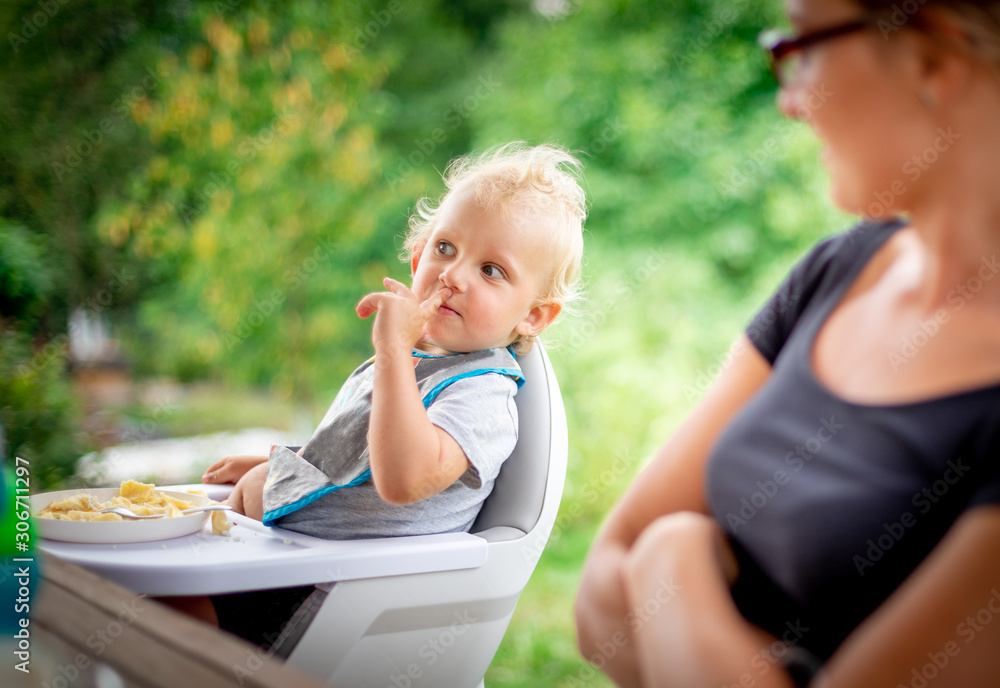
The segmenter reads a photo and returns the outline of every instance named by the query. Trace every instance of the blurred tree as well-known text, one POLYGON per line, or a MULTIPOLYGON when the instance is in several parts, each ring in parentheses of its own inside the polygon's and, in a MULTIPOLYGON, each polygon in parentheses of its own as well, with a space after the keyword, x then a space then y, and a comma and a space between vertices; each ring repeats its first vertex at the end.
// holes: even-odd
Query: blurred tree
POLYGON ((12 467, 14 457, 21 457, 30 463, 31 490, 36 491, 54 488, 73 476, 77 459, 87 445, 79 435, 79 414, 72 390, 65 376, 65 343, 56 339, 56 344, 33 350, 26 334, 0 325, 0 428, 5 440, 6 459, 12 467))
POLYGON ((85 446, 76 428, 79 416, 70 386, 65 377, 66 336, 37 340, 34 347, 29 333, 39 314, 45 310, 53 285, 52 271, 41 248, 42 239, 23 228, 0 220, 0 310, 4 315, 0 320, 0 465, 19 457, 29 461, 32 489, 52 487, 72 476, 76 460, 85 446))
POLYGON ((44 241, 43 236, 30 232, 26 227, 15 225, 0 217, 0 313, 10 320, 10 326, 16 326, 20 329, 30 329, 38 319, 50 298, 53 287, 53 269, 45 262, 44 241))
POLYGON ((379 89, 399 52, 379 47, 399 25, 428 22, 422 10, 394 1, 383 3, 252 5, 232 13, 220 13, 216 5, 196 6, 190 19, 198 37, 184 53, 164 55, 156 66, 166 77, 157 98, 131 112, 156 152, 111 202, 103 204, 97 220, 98 231, 112 243, 131 241, 138 255, 176 267, 173 278, 147 291, 136 322, 140 335, 151 343, 149 366, 187 377, 217 376, 232 382, 269 385, 284 398, 335 389, 369 347, 369 325, 358 322, 350 306, 366 291, 381 288, 381 279, 390 272, 402 277, 396 254, 413 185, 383 184, 380 133, 393 113, 391 98, 379 89))
POLYGON ((693 2, 621 2, 598 0, 566 5, 567 14, 547 18, 536 13, 512 17, 500 27, 496 50, 481 69, 502 85, 493 101, 469 115, 476 145, 518 136, 557 141, 580 151, 586 161, 594 206, 589 226, 593 232, 613 230, 617 243, 711 246, 723 274, 743 287, 766 257, 796 241, 775 231, 765 211, 768 197, 800 186, 803 171, 778 140, 765 150, 755 150, 763 141, 782 138, 787 131, 773 105, 774 87, 764 56, 754 43, 760 28, 778 21, 778 4, 756 0, 693 2))
POLYGON ((76 430, 77 406, 65 374, 69 311, 78 307, 106 313, 127 311, 155 276, 156 269, 138 269, 130 245, 105 242, 94 230, 93 219, 97 208, 116 192, 152 147, 127 116, 129 108, 146 100, 157 88, 162 77, 150 69, 154 55, 184 42, 182 3, 127 1, 89 3, 86 9, 24 0, 0 5, 0 33, 5 37, 0 65, 0 260, 0 420, 6 428, 8 460, 16 454, 32 460, 34 487, 52 486, 72 473, 74 462, 87 445, 76 430))
MULTIPOLYGON (((66 374, 67 315, 77 307, 113 317, 138 372, 266 386, 285 399, 325 401, 370 349, 370 324, 353 315, 352 304, 388 276, 407 278, 397 253, 409 211, 420 196, 441 193, 440 172, 453 156, 512 140, 559 143, 581 154, 591 208, 587 237, 589 300, 547 335, 567 404, 572 440, 571 471, 559 527, 578 548, 641 463, 727 363, 726 347, 805 245, 844 223, 823 203, 823 178, 806 128, 783 120, 773 108, 774 84, 754 39, 761 28, 780 22, 781 0, 363 0, 352 2, 249 0, 90 0, 82 4, 15 0, 0 4, 0 132, 0 424, 9 452, 32 460, 33 486, 52 486, 72 474, 74 458, 85 448, 66 374)), ((510 686, 562 685, 581 668, 573 647, 512 629, 486 683, 510 686)), ((558 639, 572 638, 560 600, 542 605, 558 621, 558 639)), ((559 595, 571 588, 580 556, 568 550, 559 595)))
MULTIPOLYGON (((420 195, 440 193, 440 171, 454 155, 516 139, 555 142, 579 151, 585 162, 591 209, 588 252, 606 256, 670 249, 693 261, 700 290, 738 302, 773 278, 774 257, 791 255, 829 226, 829 212, 818 203, 801 203, 801 188, 816 184, 811 149, 796 126, 782 122, 772 105, 774 86, 754 39, 760 28, 778 21, 778 0, 643 1, 513 0, 501 3, 383 0, 346 3, 219 0, 204 3, 127 1, 45 13, 29 0, 0 8, 11 52, 0 65, 4 88, 0 94, 0 204, 7 263, 22 268, 0 275, 0 315, 37 350, 65 333, 68 310, 81 306, 115 315, 139 372, 267 386, 286 399, 325 398, 369 350, 369 324, 354 317, 351 306, 387 274, 406 279, 396 255, 409 210, 420 195), (43 271, 24 270, 30 257, 42 257, 43 271)), ((652 326, 642 345, 656 348, 657 312, 636 316, 652 326)))
MULTIPOLYGON (((156 55, 184 43, 183 4, 132 0, 88 3, 86 8, 66 8, 60 3, 45 5, 26 0, 2 4, 0 26, 5 37, 4 54, 0 62, 0 129, 0 216, 25 226, 42 248, 53 285, 30 320, 22 320, 23 328, 47 338, 66 331, 69 309, 86 305, 112 281, 117 271, 134 259, 128 247, 105 242, 94 230, 92 219, 97 208, 117 192, 132 171, 152 151, 147 138, 132 122, 128 110, 148 101, 163 79, 154 69, 156 55)), ((111 310, 131 307, 151 275, 142 269, 136 279, 116 292, 114 301, 101 306, 111 310)))

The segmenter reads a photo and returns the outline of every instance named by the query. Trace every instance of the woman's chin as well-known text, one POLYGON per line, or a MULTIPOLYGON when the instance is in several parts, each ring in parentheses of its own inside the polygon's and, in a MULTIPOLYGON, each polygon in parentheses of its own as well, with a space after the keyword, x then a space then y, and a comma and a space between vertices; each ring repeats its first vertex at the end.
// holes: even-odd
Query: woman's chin
POLYGON ((831 203, 839 210, 852 215, 859 215, 869 218, 882 217, 884 208, 880 210, 880 204, 875 203, 875 198, 873 194, 865 194, 856 189, 847 188, 845 185, 837 183, 836 179, 831 179, 828 195, 831 203))
POLYGON ((863 210, 862 205, 858 203, 847 194, 844 193, 842 187, 831 181, 828 193, 829 200, 833 206, 842 211, 852 214, 863 214, 863 210))
POLYGON ((900 207, 907 198, 903 198, 906 188, 901 181, 878 178, 864 177, 857 173, 851 174, 828 164, 829 179, 828 196, 832 205, 845 213, 862 216, 869 219, 894 218, 905 212, 905 208, 900 207))

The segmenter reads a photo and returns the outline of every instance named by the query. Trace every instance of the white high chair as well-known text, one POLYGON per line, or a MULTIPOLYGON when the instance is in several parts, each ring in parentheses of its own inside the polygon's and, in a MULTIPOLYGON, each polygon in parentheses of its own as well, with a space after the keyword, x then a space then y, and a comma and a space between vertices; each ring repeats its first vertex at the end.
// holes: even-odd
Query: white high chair
MULTIPOLYGON (((541 555, 554 524, 566 477, 568 445, 565 411, 556 378, 545 351, 537 344, 531 353, 518 359, 527 381, 515 398, 519 416, 519 437, 514 452, 505 464, 471 531, 487 543, 486 561, 478 567, 352 580, 336 583, 287 661, 333 685, 345 688, 482 688, 483 677, 502 640, 518 600, 541 555)), ((401 546, 410 538, 395 538, 401 546)))
MULTIPOLYGON (((233 537, 224 538, 201 532, 161 541, 103 545, 43 540, 39 547, 51 554, 91 570, 134 591, 154 595, 201 595, 326 583, 334 585, 287 658, 287 662, 340 688, 483 688, 483 677, 498 648, 519 598, 538 561, 554 525, 565 482, 568 447, 566 419, 558 384, 545 351, 537 345, 531 353, 518 359, 527 380, 515 398, 519 416, 519 437, 514 451, 505 464, 470 533, 461 533, 344 541, 324 540, 277 528, 268 528, 241 515, 233 515, 233 537)), ((215 499, 224 499, 233 487, 189 485, 171 489, 200 487, 215 499)))

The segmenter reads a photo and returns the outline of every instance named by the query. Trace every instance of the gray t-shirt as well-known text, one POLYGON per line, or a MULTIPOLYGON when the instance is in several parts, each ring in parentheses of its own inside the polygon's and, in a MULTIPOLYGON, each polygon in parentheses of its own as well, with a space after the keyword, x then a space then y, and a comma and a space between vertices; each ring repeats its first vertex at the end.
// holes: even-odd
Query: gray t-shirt
POLYGON ((507 375, 491 373, 457 380, 441 390, 427 410, 430 420, 456 440, 472 465, 453 485, 421 502, 405 505, 393 505, 381 499, 371 481, 333 492, 279 519, 277 525, 304 534, 331 539, 354 539, 468 531, 474 521, 483 502, 490 493, 503 462, 512 452, 517 439, 517 411, 514 400, 518 384, 507 375))
POLYGON ((721 432, 708 461, 706 487, 713 515, 730 536, 741 570, 732 595, 745 617, 779 637, 789 639, 825 660, 866 617, 880 607, 937 546, 964 513, 979 506, 1000 504, 1000 384, 992 384, 923 401, 895 404, 857 404, 830 391, 814 374, 811 353, 818 332, 876 252, 903 226, 901 222, 868 222, 819 244, 800 262, 748 327, 747 334, 773 368, 768 380, 721 432))

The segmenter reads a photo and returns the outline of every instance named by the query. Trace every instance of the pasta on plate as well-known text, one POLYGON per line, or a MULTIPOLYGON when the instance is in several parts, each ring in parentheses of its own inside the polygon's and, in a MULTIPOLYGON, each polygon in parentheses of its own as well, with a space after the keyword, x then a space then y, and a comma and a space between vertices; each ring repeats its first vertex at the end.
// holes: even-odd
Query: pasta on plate
MULTIPOLYGON (((39 518, 64 521, 129 521, 118 514, 100 512, 104 509, 120 506, 128 508, 138 515, 150 515, 165 514, 167 519, 185 516, 181 512, 186 509, 196 506, 196 504, 155 490, 155 485, 131 480, 121 482, 119 495, 103 501, 93 495, 86 493, 74 494, 64 499, 52 502, 40 509, 36 515, 39 518)), ((216 511, 211 514, 213 534, 228 534, 229 522, 224 512, 216 511)))

